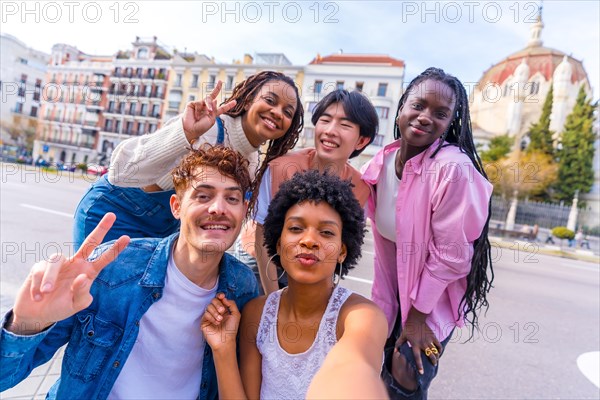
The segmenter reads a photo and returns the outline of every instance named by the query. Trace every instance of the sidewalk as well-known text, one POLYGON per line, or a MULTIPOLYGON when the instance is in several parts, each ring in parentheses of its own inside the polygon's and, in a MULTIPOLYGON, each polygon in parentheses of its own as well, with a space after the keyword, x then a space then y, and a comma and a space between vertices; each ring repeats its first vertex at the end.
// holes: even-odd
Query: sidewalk
POLYGON ((1 393, 0 394, 0 399, 5 400, 45 399, 47 393, 55 382, 59 378, 64 350, 63 346, 49 362, 33 370, 29 377, 18 385, 1 393))

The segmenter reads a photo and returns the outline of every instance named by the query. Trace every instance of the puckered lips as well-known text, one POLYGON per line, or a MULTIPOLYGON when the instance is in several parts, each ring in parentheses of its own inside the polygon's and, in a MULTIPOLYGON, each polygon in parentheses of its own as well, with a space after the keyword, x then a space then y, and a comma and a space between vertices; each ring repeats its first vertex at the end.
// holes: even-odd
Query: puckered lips
POLYGON ((315 264, 321 260, 315 255, 311 253, 300 253, 295 257, 302 266, 311 266, 315 264))

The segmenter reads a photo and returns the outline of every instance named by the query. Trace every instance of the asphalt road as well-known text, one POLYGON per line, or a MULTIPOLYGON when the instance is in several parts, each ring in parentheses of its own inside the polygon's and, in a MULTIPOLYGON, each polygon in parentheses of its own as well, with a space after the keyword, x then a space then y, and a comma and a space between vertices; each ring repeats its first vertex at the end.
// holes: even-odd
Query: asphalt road
MULTIPOLYGON (((583 375, 593 367, 583 365, 584 372, 578 366, 577 359, 585 353, 594 352, 589 357, 597 363, 600 356, 600 270, 596 264, 504 249, 495 249, 494 256, 496 277, 493 289, 489 296, 490 307, 488 313, 480 318, 480 330, 471 340, 466 329, 456 331, 441 360, 439 373, 429 392, 432 399, 600 399, 600 389, 583 375)), ((4 313, 11 305, 16 291, 35 262, 58 251, 71 254, 72 215, 80 198, 84 194, 93 178, 84 179, 65 172, 58 175, 29 167, 23 171, 10 164, 0 164, 0 235, 1 239, 0 310, 4 313)), ((342 284, 368 297, 371 288, 373 247, 370 235, 364 245, 362 262, 342 284)), ((591 373, 598 380, 598 369, 591 373)), ((579 363, 586 364, 584 355, 579 363)))

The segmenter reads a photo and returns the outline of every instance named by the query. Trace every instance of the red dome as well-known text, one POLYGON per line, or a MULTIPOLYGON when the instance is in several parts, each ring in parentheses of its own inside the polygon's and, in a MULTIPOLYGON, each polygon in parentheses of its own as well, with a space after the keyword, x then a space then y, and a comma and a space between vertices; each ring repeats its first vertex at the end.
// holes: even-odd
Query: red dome
MULTIPOLYGON (((531 46, 507 56, 504 60, 489 68, 483 75, 479 82, 481 86, 491 82, 501 85, 505 82, 507 78, 514 74, 515 70, 524 59, 529 68, 529 78, 539 72, 545 77, 546 81, 551 80, 554 72, 559 64, 563 61, 565 53, 556 49, 540 46, 531 46)), ((577 60, 570 56, 566 56, 572 68, 571 83, 575 83, 588 78, 581 61, 577 60)))

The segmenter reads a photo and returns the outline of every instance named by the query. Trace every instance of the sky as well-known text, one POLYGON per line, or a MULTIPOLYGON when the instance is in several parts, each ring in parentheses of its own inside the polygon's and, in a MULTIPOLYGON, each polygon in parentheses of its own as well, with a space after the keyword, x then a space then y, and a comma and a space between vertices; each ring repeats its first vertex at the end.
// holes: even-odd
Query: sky
MULTIPOLYGON (((54 43, 72 44, 85 53, 109 55, 119 50, 128 50, 136 36, 146 37, 157 36, 160 42, 179 51, 197 52, 227 63, 243 58, 244 53, 282 52, 296 65, 306 65, 319 53, 323 56, 339 52, 385 54, 406 62, 405 80, 408 81, 430 66, 440 67, 455 75, 468 86, 478 81, 486 69, 527 45, 540 1, 346 1, 289 1, 285 0, 245 1, 177 1, 155 0, 129 1, 15 1, 1 0, 0 32, 13 35, 30 47, 49 53, 54 43)), ((582 61, 590 79, 594 99, 598 99, 600 79, 600 1, 546 0, 543 4, 543 45, 565 52, 582 61)))

